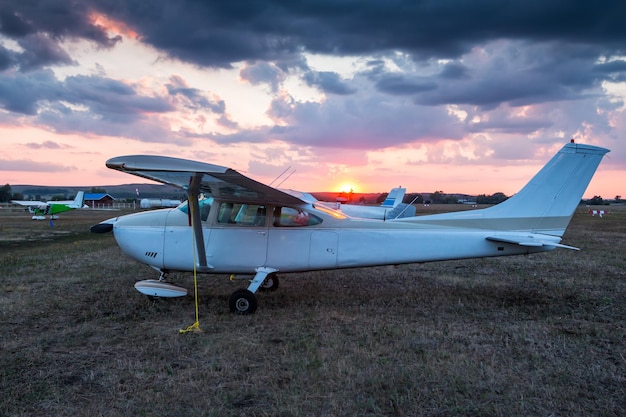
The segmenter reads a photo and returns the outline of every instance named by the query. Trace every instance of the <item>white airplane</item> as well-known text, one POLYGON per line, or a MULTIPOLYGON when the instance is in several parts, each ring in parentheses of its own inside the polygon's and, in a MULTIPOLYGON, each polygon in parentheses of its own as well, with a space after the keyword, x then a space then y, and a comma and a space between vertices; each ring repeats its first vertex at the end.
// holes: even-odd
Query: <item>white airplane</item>
POLYGON ((126 255, 159 271, 161 279, 140 281, 135 286, 141 293, 158 296, 186 295, 186 289, 164 282, 170 271, 210 273, 248 274, 249 286, 234 291, 229 300, 230 310, 240 314, 253 313, 257 307, 256 291, 260 289, 275 289, 278 285, 277 273, 334 269, 537 253, 561 248, 578 249, 560 243, 569 222, 602 158, 609 150, 595 146, 567 143, 518 193, 502 203, 485 209, 429 215, 383 221, 351 217, 265 185, 226 167, 175 158, 139 155, 111 158, 106 163, 106 167, 186 189, 189 201, 176 208, 137 213, 109 219, 92 227, 94 233, 113 232, 118 245, 126 255))
POLYGON ((406 188, 400 187, 392 188, 382 204, 378 206, 357 205, 345 204, 338 202, 326 202, 317 200, 312 194, 289 189, 280 189, 283 191, 309 203, 311 203, 331 209, 338 210, 351 217, 355 217, 384 220, 415 216, 416 210, 413 205, 403 203, 403 199, 406 192, 406 188))
POLYGON ((58 219, 58 214, 64 212, 76 209, 84 208, 84 192, 79 190, 74 200, 62 201, 51 201, 47 202, 35 201, 30 201, 12 200, 11 203, 29 207, 28 208, 29 212, 33 214, 32 219, 35 220, 45 220, 45 215, 49 215, 51 220, 58 219))

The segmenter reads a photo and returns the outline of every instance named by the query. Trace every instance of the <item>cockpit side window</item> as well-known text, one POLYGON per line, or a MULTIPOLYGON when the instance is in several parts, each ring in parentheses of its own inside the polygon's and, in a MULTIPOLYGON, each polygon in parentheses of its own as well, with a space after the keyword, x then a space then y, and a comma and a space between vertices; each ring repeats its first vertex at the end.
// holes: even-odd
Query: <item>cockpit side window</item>
POLYGON ((217 217, 218 224, 231 224, 249 226, 266 226, 266 217, 267 211, 266 206, 262 205, 233 203, 221 203, 217 217))
POLYGON ((322 223, 322 219, 315 215, 304 210, 287 207, 276 207, 274 211, 274 216, 273 225, 276 227, 299 227, 316 225, 322 223))
MULTIPOLYGON (((202 222, 207 220, 210 212, 213 201, 213 197, 205 198, 202 195, 199 199, 199 205, 201 218, 202 222)), ((185 201, 176 208, 180 210, 186 214, 189 214, 189 206, 188 201, 185 201)))

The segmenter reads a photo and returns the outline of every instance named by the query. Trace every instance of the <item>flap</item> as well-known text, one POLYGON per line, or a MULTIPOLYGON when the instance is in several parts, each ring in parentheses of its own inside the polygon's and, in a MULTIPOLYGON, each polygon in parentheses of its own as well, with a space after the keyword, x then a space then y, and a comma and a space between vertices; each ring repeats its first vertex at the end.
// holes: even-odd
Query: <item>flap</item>
POLYGON ((579 250, 579 248, 558 243, 547 239, 543 239, 530 235, 519 235, 508 234, 504 235, 488 236, 485 238, 490 241, 500 242, 519 245, 519 246, 536 247, 540 247, 544 246, 549 247, 556 247, 575 250, 579 250))

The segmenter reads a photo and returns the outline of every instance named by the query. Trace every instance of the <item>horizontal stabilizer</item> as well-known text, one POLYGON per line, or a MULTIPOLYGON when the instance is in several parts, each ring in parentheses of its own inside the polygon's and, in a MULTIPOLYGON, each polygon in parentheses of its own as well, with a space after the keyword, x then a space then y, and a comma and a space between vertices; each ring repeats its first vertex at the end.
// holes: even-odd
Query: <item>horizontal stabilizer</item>
POLYGON ((403 203, 400 203, 392 209, 387 212, 386 219, 392 219, 410 217, 414 217, 416 214, 416 210, 415 206, 403 203))
POLYGON ((514 235, 508 234, 506 235, 490 236, 486 237, 487 240, 496 242, 500 242, 519 245, 519 246, 534 247, 557 247, 567 249, 576 250, 580 249, 572 246, 570 246, 561 244, 548 239, 547 240, 541 239, 531 235, 514 235))

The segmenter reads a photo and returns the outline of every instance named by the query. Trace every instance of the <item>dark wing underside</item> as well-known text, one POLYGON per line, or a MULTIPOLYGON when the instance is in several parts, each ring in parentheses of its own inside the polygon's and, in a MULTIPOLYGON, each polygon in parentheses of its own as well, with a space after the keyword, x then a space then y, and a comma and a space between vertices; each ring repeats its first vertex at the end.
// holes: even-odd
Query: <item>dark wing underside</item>
POLYGON ((199 191, 207 196, 237 202, 284 205, 298 205, 304 203, 301 199, 251 179, 230 168, 188 160, 161 156, 139 155, 113 157, 106 162, 106 167, 166 184, 189 190, 192 179, 196 178, 199 191))

